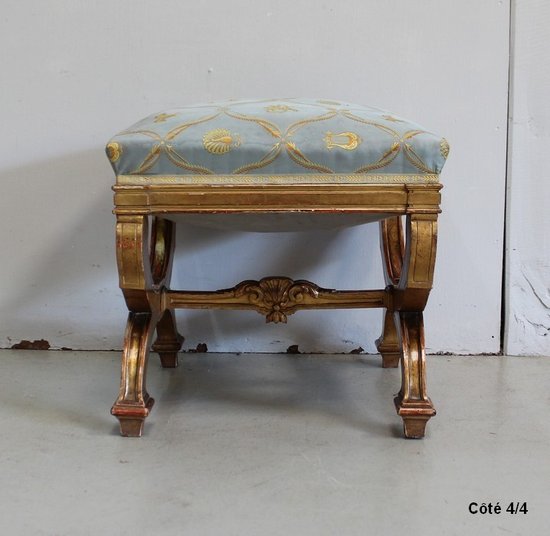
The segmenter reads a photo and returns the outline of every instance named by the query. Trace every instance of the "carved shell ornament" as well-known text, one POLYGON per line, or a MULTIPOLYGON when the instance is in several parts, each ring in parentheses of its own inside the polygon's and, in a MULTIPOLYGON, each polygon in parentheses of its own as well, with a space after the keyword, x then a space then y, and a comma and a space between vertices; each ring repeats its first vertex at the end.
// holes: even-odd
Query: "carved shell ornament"
POLYGON ((287 314, 292 314, 295 310, 297 305, 303 300, 305 294, 313 295, 317 295, 319 288, 317 285, 306 281, 295 281, 289 278, 283 277, 267 277, 257 281, 246 281, 237 286, 235 290, 235 295, 238 296, 246 295, 250 303, 255 305, 259 311, 266 315, 266 323, 287 323, 287 314))
POLYGON ((230 130, 218 128, 210 131, 203 136, 203 145, 206 150, 212 154, 221 155, 229 152, 231 149, 240 146, 241 141, 239 136, 231 133, 230 130))

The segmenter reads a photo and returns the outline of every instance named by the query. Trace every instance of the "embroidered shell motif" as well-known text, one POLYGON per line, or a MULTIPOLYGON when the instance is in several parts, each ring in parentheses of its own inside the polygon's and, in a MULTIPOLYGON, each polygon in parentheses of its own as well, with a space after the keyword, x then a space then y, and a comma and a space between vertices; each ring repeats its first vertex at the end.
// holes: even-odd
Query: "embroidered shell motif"
POLYGON ((221 155, 229 152, 231 149, 239 146, 241 142, 240 137, 231 133, 228 129, 219 129, 219 128, 208 132, 203 137, 203 145, 206 150, 212 154, 221 155))

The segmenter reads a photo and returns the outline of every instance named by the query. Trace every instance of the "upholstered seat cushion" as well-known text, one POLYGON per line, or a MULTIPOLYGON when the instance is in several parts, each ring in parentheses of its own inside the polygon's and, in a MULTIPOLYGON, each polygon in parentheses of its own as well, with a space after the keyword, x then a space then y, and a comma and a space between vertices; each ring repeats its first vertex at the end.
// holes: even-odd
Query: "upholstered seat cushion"
POLYGON ((237 101, 203 104, 173 109, 147 117, 112 138, 106 148, 119 184, 175 183, 192 184, 309 183, 423 183, 437 182, 449 150, 448 141, 416 124, 379 109, 329 100, 296 99, 237 101))

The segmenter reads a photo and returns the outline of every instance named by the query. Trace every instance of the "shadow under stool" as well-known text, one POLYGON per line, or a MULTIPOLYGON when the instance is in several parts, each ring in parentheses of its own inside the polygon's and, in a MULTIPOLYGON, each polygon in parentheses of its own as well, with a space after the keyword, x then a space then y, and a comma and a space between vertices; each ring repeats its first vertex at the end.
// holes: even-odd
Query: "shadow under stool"
POLYGON ((384 367, 402 367, 402 386, 394 401, 407 438, 423 438, 427 422, 436 412, 427 394, 423 313, 432 286, 437 240, 437 219, 441 209, 439 174, 450 150, 447 141, 412 122, 375 108, 327 100, 301 99, 272 99, 201 104, 173 109, 145 118, 112 138, 107 145, 107 153, 115 172, 116 250, 120 284, 129 312, 124 339, 120 393, 110 412, 119 419, 122 436, 140 436, 154 401, 147 392, 145 384, 149 348, 155 331, 157 336, 151 349, 159 354, 163 367, 176 367, 183 338, 178 334, 174 313, 175 308, 253 309, 266 316, 266 322, 287 322, 287 316, 300 309, 363 308, 385 308, 383 333, 376 342, 384 367), (244 281, 229 289, 211 291, 171 290, 170 281, 175 242, 175 220, 181 215, 196 214, 208 219, 217 214, 255 215, 258 222, 275 214, 291 215, 323 214, 379 222, 386 288, 370 290, 339 290, 322 288, 311 282, 279 276, 244 281))

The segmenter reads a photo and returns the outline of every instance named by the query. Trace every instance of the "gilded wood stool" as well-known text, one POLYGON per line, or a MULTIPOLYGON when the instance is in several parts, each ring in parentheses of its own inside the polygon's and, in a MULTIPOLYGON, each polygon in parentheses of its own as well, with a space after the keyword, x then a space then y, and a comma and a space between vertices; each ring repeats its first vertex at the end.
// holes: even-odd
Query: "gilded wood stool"
POLYGON ((253 309, 266 316, 266 322, 287 322, 287 316, 300 309, 329 308, 385 308, 382 336, 376 341, 384 367, 397 367, 401 362, 402 384, 394 405, 403 420, 406 438, 423 438, 426 423, 436 412, 426 390, 423 312, 432 286, 440 199, 439 175, 449 151, 448 142, 418 125, 376 108, 327 100, 283 99, 212 103, 174 109, 147 117, 115 136, 107 145, 107 154, 115 172, 116 245, 119 281, 129 312, 124 341, 120 393, 110 412, 119 419, 122 436, 140 436, 153 402, 145 387, 148 354, 154 330, 158 336, 151 349, 159 353, 162 367, 175 367, 183 339, 177 332, 174 308, 253 309), (309 281, 270 276, 258 281, 244 281, 229 289, 214 291, 171 290, 169 285, 174 247, 175 217, 188 214, 256 214, 266 218, 272 213, 354 215, 366 221, 379 221, 386 288, 371 290, 336 290, 322 288, 309 281), (405 231, 400 217, 405 216, 405 231))

